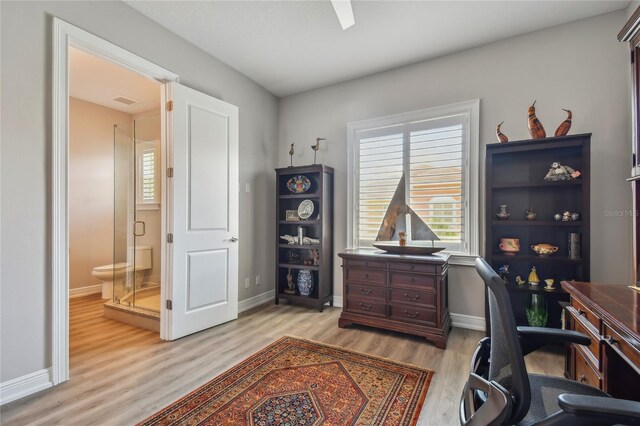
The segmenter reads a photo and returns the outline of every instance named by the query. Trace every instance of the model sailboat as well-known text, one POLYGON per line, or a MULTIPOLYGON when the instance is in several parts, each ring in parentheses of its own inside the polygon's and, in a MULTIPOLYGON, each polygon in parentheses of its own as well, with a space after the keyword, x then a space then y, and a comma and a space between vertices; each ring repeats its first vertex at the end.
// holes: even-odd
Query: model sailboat
POLYGON ((404 173, 397 187, 384 217, 373 247, 392 253, 405 254, 431 254, 445 249, 443 247, 435 247, 435 241, 440 240, 438 237, 429 227, 406 203, 406 199, 405 178, 404 173), (400 231, 407 233, 411 236, 410 241, 407 245, 402 246, 398 243, 400 231), (431 241, 431 246, 416 244, 415 241, 431 241))

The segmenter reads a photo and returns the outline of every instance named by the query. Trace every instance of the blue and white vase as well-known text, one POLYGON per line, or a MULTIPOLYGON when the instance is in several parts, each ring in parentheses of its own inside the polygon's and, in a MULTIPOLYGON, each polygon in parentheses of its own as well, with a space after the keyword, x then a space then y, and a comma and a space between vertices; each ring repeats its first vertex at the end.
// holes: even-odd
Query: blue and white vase
POLYGON ((312 274, 310 270, 303 269, 299 271, 297 279, 297 284, 300 295, 305 296, 309 296, 312 292, 314 287, 314 283, 312 274))

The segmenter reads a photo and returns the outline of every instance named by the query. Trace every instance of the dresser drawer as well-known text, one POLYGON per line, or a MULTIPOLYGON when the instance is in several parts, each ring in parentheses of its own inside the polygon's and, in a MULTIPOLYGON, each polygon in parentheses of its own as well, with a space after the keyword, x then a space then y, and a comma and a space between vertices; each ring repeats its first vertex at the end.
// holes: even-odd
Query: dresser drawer
POLYGON ((619 354, 628 360, 629 363, 635 366, 640 366, 640 351, 639 351, 629 344, 627 340, 635 340, 628 337, 626 339, 608 325, 605 323, 603 326, 603 332, 606 343, 619 354))
POLYGON ((432 327, 436 326, 437 315, 435 309, 431 309, 414 305, 391 304, 389 307, 390 311, 389 313, 391 321, 392 320, 419 324, 432 327))
POLYGON ((346 277, 347 281, 352 282, 366 283, 374 284, 385 285, 386 281, 386 271, 382 270, 373 270, 358 268, 348 268, 346 271, 346 277))
POLYGON ((596 316, 593 312, 576 299, 572 297, 571 300, 571 305, 575 310, 577 314, 583 317, 599 331, 601 330, 600 318, 596 316))
POLYGON ((592 326, 588 326, 583 323, 587 321, 584 319, 572 309, 570 312, 574 318, 573 325, 574 323, 574 330, 587 335, 591 340, 591 344, 588 346, 583 346, 581 347, 590 353, 588 357, 596 370, 600 370, 601 357, 600 348, 600 337, 594 333, 591 329, 592 326))
POLYGON ((578 346, 574 346, 574 350, 575 380, 581 383, 586 384, 601 389, 602 384, 600 375, 592 367, 590 363, 584 355, 582 350, 578 346))
POLYGON ((406 286, 435 289, 438 278, 437 276, 421 274, 416 274, 396 272, 390 272, 390 287, 399 286, 406 286))
POLYGON ((386 300, 386 294, 387 290, 386 287, 383 287, 371 285, 359 284, 347 283, 347 297, 365 297, 386 300))
POLYGON ((402 303, 414 305, 418 305, 434 309, 436 308, 436 293, 434 292, 411 289, 404 289, 392 288, 389 293, 389 303, 402 303))
POLYGON ((371 316, 385 318, 387 315, 387 305, 385 300, 380 301, 375 299, 355 297, 356 296, 347 296, 345 309, 350 312, 371 316))
POLYGON ((437 270, 437 265, 431 264, 410 263, 398 262, 392 262, 388 265, 390 270, 415 272, 436 274, 437 270))
POLYGON ((382 269, 386 269, 387 265, 385 261, 378 260, 374 260, 356 259, 349 258, 344 260, 345 266, 352 267, 369 268, 382 269))

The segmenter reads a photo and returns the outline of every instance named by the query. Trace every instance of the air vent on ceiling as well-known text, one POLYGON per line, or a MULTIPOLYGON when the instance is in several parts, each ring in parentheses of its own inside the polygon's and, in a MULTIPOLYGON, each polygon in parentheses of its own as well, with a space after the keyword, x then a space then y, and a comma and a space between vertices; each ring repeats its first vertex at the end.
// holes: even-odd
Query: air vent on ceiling
POLYGON ((113 99, 114 101, 122 103, 128 105, 136 104, 137 102, 135 100, 121 96, 120 96, 113 99))

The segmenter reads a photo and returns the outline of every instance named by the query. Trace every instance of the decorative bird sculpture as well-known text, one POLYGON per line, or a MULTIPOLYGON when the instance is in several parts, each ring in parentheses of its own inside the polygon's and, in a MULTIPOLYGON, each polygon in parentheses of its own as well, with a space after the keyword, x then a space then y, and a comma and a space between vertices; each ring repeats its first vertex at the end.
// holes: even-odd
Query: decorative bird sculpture
POLYGON ((289 149, 290 161, 290 167, 293 167, 292 159, 295 151, 294 148, 295 143, 291 143, 290 150, 289 149))
POLYGON ((555 132, 555 137, 559 137, 567 135, 571 127, 572 123, 572 114, 571 110, 563 109, 563 111, 567 112, 567 117, 558 127, 555 132))
POLYGON ((501 132, 501 126, 504 122, 504 121, 497 125, 496 132, 496 134, 498 139, 500 143, 508 142, 508 140, 509 140, 507 136, 501 132))
POLYGON ((316 158, 317 152, 320 148, 320 141, 325 140, 327 139, 318 137, 317 139, 316 137, 316 144, 311 146, 311 147, 314 151, 314 160, 313 164, 316 164, 316 158))
POLYGON ((546 134, 545 130, 542 124, 535 114, 535 106, 536 100, 529 108, 528 111, 528 127, 530 135, 534 139, 545 138, 546 134))

